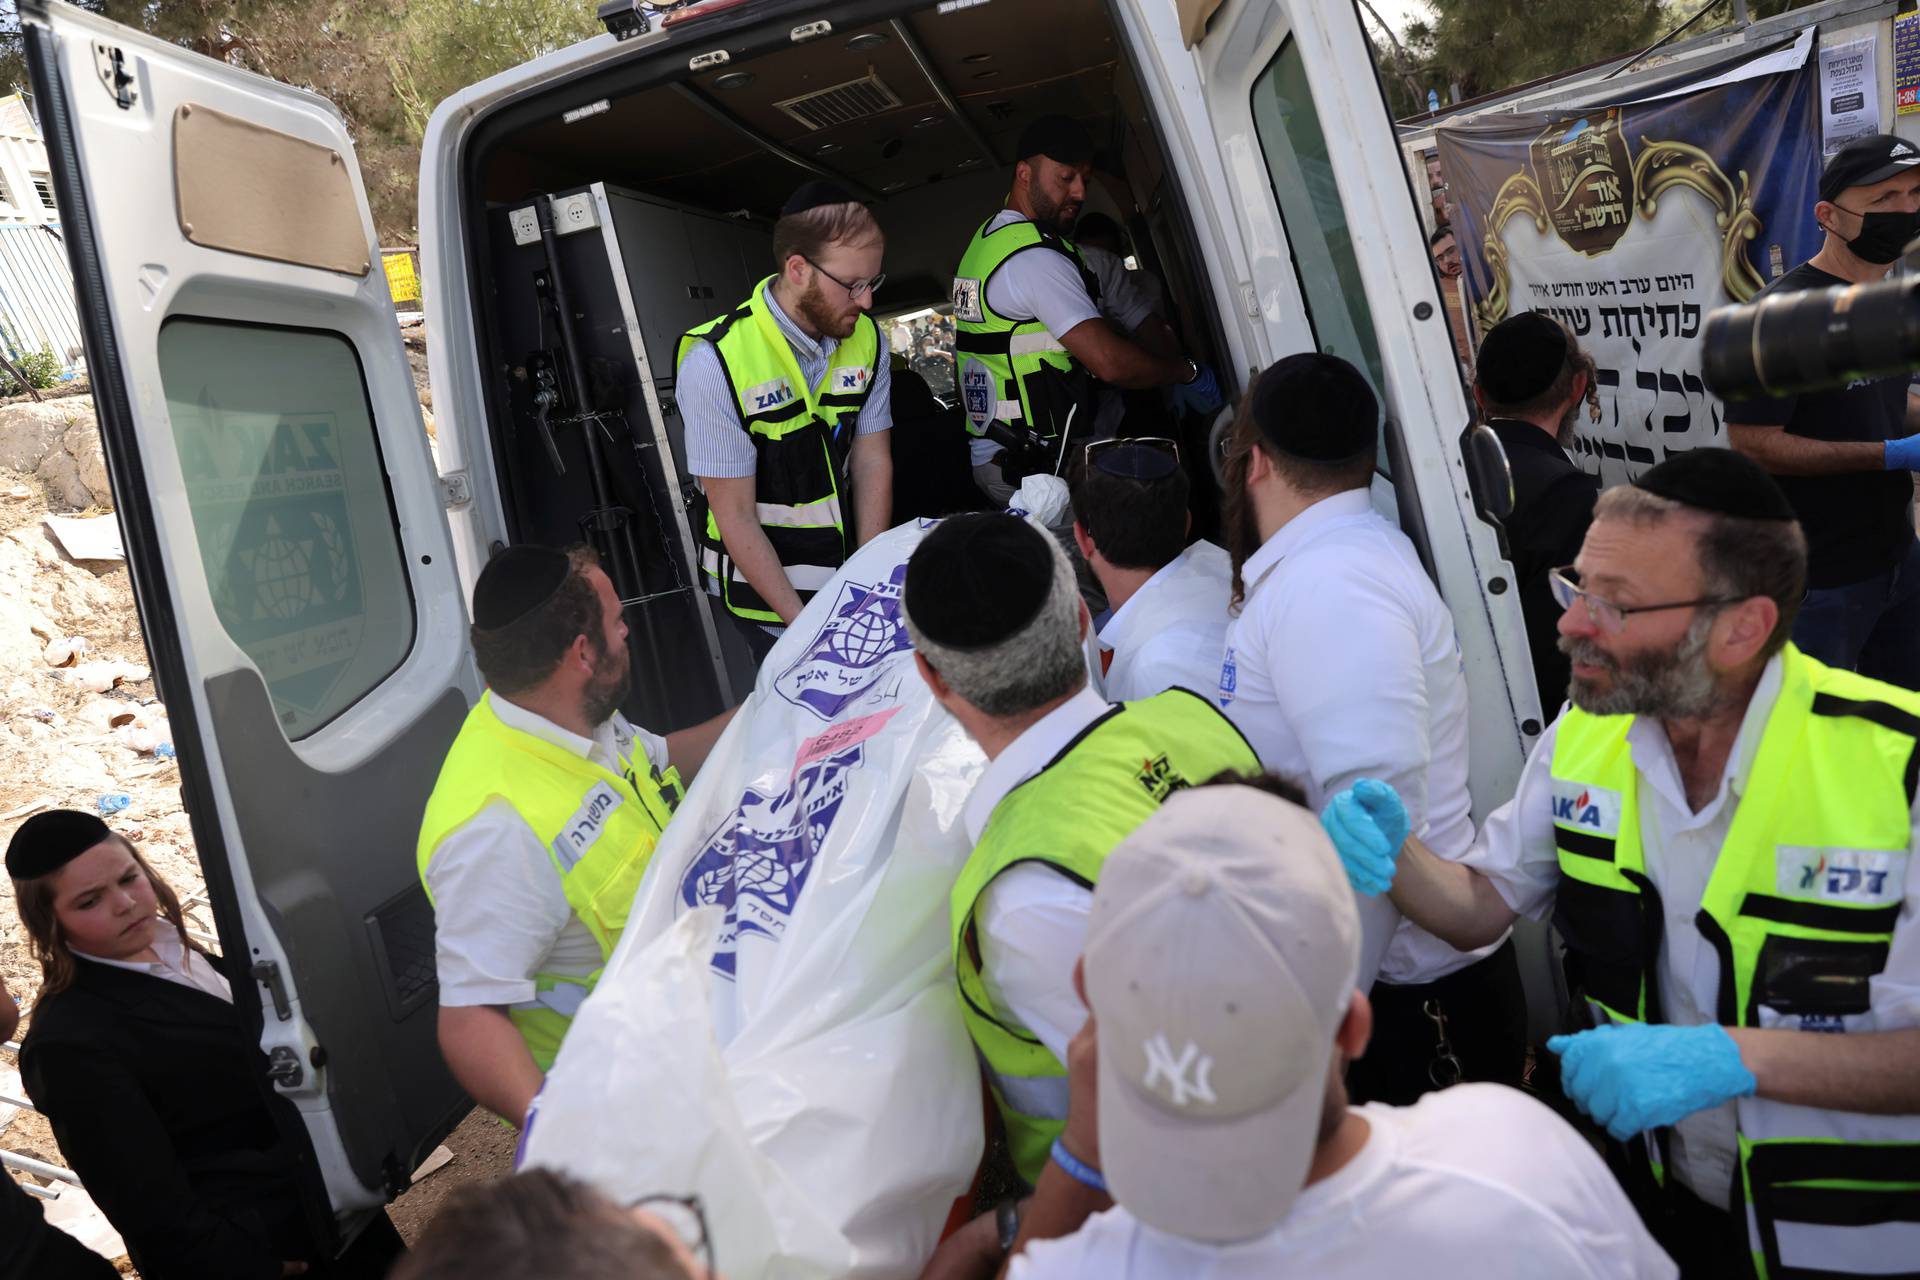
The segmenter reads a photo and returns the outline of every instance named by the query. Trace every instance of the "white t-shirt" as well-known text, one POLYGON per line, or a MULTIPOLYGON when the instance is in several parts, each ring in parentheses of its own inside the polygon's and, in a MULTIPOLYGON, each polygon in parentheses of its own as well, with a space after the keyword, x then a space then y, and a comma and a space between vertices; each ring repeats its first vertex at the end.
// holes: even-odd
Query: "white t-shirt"
MULTIPOLYGON (((1072 971, 1082 949, 1092 897, 1091 891, 1053 868, 1038 862, 1018 864, 994 878, 982 892, 974 910, 983 981, 997 1020, 1030 1033, 1064 1063, 1068 1043, 1084 1022, 1087 1013, 1072 986, 1072 971)), ((1028 728, 986 767, 969 798, 963 816, 970 841, 976 846, 995 808, 1010 791, 1045 768, 1082 731, 1109 710, 1109 704, 1086 688, 1028 728)))
MULTIPOLYGON (((993 312, 1010 319, 1036 319, 1057 339, 1087 320, 1101 316, 1074 262, 1066 254, 1036 247, 1014 255, 995 270, 986 283, 985 302, 993 312)), ((971 460, 975 466, 990 460, 1003 446, 982 436, 971 440, 971 460)), ((987 223, 989 233, 1027 218, 1016 210, 1004 209, 987 223)))
MULTIPOLYGON (((1468 691, 1451 616, 1406 536, 1375 511, 1365 488, 1336 494, 1309 507, 1276 532, 1242 567, 1248 597, 1228 628, 1218 699, 1268 769, 1301 783, 1315 812, 1360 777, 1376 778, 1392 785, 1406 805, 1413 832, 1441 857, 1458 858, 1474 841, 1468 784, 1468 691)), ((1463 954, 1397 914, 1383 899, 1360 899, 1370 954, 1379 948, 1375 931, 1392 927, 1377 977, 1384 982, 1427 983, 1465 967, 1500 944, 1463 954)))
POLYGON ((1374 1104, 1357 1109, 1371 1129, 1361 1153, 1330 1176, 1305 1188, 1282 1221, 1261 1237, 1226 1245, 1199 1242, 1151 1228, 1119 1206, 1092 1218, 1073 1236, 1034 1243, 1012 1261, 1009 1280, 1271 1280, 1292 1275, 1324 1280, 1396 1280, 1402 1276, 1457 1280, 1668 1280, 1678 1269, 1653 1240, 1599 1157, 1574 1131, 1544 1106, 1519 1091, 1489 1084, 1464 1084, 1423 1098, 1410 1108, 1374 1104))
MULTIPOLYGON (((1716 1022, 1721 965, 1715 948, 1696 925, 1706 885, 1730 829, 1783 680, 1780 657, 1767 665, 1750 701, 1715 797, 1693 812, 1667 736, 1658 720, 1637 716, 1626 740, 1639 778, 1640 835, 1649 881, 1660 894, 1664 915, 1657 974, 1663 1016, 1672 1024, 1693 1025, 1716 1022)), ((1459 860, 1485 874, 1514 911, 1542 920, 1549 918, 1561 878, 1554 834, 1552 767, 1558 720, 1534 743, 1513 799, 1490 815, 1474 846, 1459 860)), ((1888 1031, 1920 1025, 1920 875, 1903 870, 1901 880, 1890 877, 1883 887, 1885 904, 1904 903, 1882 973, 1871 979, 1872 1013, 1849 1018, 1845 1029, 1888 1031)), ((1736 1163, 1736 1115, 1733 1103, 1686 1116, 1673 1128, 1669 1163, 1677 1179, 1708 1204, 1729 1206, 1736 1163)), ((1920 849, 1920 806, 1915 806, 1910 848, 1920 849)), ((1761 1006, 1762 1025, 1774 1025, 1774 1010, 1761 1006)), ((1800 1027, 1799 1020, 1777 1019, 1780 1026, 1800 1027)), ((1841 1027, 1817 1025, 1813 1029, 1840 1033, 1841 1027)))
POLYGON ((1097 648, 1105 668, 1101 681, 1102 692, 1110 701, 1128 701, 1149 697, 1179 685, 1207 697, 1217 688, 1229 619, 1228 608, 1231 592, 1231 558, 1224 549, 1204 541, 1195 543, 1154 574, 1137 593, 1113 613, 1098 635, 1097 648))
MULTIPOLYGON (((426 878, 435 903, 436 965, 442 1006, 529 1006, 536 1000, 535 973, 585 978, 602 965, 598 942, 568 904, 550 851, 510 804, 496 799, 443 839, 429 862, 426 878)), ((638 747, 657 770, 668 765, 666 739, 635 728, 618 712, 588 740, 495 694, 492 704, 501 721, 620 774, 638 747)))

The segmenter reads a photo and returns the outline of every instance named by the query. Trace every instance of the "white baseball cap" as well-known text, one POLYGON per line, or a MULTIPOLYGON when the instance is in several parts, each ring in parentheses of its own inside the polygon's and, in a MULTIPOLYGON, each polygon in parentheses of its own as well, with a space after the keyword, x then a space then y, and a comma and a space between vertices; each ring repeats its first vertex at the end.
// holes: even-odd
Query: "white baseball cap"
POLYGON ((1245 1240, 1264 1233, 1284 1218, 1304 1184, 1321 1126, 1334 1040, 1354 994, 1361 933, 1353 893, 1330 842, 1311 812, 1252 786, 1233 784, 1178 792, 1105 859, 1095 890, 1084 954, 1084 985, 1097 1026, 1099 1143, 1102 1172, 1115 1199, 1142 1222, 1180 1236, 1214 1242, 1245 1240))

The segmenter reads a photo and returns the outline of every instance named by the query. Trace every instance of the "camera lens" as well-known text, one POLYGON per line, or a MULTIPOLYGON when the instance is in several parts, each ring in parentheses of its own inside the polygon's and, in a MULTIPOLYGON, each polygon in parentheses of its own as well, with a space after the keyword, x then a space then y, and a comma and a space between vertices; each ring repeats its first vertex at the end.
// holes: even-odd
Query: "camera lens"
POLYGON ((1703 377, 1714 393, 1730 400, 1786 395, 1906 372, 1920 362, 1920 279, 1915 278, 1771 295, 1751 305, 1718 309, 1708 316, 1703 333, 1703 377))

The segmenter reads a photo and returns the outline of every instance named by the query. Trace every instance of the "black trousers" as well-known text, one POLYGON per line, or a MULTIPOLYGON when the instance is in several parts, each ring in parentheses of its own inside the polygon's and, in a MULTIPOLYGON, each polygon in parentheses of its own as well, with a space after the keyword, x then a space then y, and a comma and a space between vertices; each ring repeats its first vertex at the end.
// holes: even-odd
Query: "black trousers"
POLYGON ((1681 1280, 1751 1280, 1754 1274, 1745 1216, 1714 1208, 1677 1183, 1672 1183, 1648 1203, 1636 1203, 1651 1234, 1679 1267, 1681 1280))
POLYGON ((1429 1004, 1445 1018, 1446 1040, 1459 1064, 1458 1081, 1502 1083, 1517 1087, 1522 1083, 1527 1043, 1527 1010, 1513 941, 1509 938, 1500 948, 1470 966, 1430 983, 1401 985, 1376 982, 1368 995, 1374 1012, 1374 1032, 1365 1055, 1349 1064, 1347 1084, 1351 1101, 1407 1106, 1424 1094, 1454 1082, 1451 1065, 1439 1059, 1440 1029, 1428 1012, 1429 1004))

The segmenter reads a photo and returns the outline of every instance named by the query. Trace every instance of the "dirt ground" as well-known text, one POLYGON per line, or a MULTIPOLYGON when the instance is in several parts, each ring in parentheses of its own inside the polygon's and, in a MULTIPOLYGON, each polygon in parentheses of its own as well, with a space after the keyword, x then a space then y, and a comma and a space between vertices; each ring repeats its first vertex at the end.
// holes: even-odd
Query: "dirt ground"
MULTIPOLYGON (((188 928, 211 935, 214 927, 188 822, 180 801, 178 766, 152 749, 169 738, 164 708, 157 699, 125 565, 119 561, 75 562, 67 557, 41 523, 50 510, 43 485, 32 475, 0 470, 0 844, 29 814, 48 808, 97 809, 101 797, 125 795, 131 804, 108 820, 141 848, 186 904, 188 928), (49 648, 79 650, 68 667, 50 664, 49 648), (119 676, 111 688, 94 691, 104 676, 119 676)), ((515 1135, 488 1116, 475 1113, 445 1142, 453 1158, 393 1204, 389 1213, 407 1239, 415 1238, 443 1198, 464 1182, 500 1176, 510 1169, 515 1135)), ((0 876, 0 978, 28 1012, 20 1031, 24 1035, 39 978, 12 900, 11 884, 0 876)), ((0 1148, 56 1165, 66 1164, 43 1117, 23 1110, 0 1130, 0 1148)), ((423 405, 429 404, 422 337, 417 326, 405 335, 423 405)), ((84 381, 41 394, 48 398, 87 394, 84 381)), ((17 1066, 13 1052, 0 1052, 0 1078, 17 1066)), ((56 514, 103 515, 97 510, 56 514)), ((136 1274, 123 1257, 121 1272, 136 1274)))

